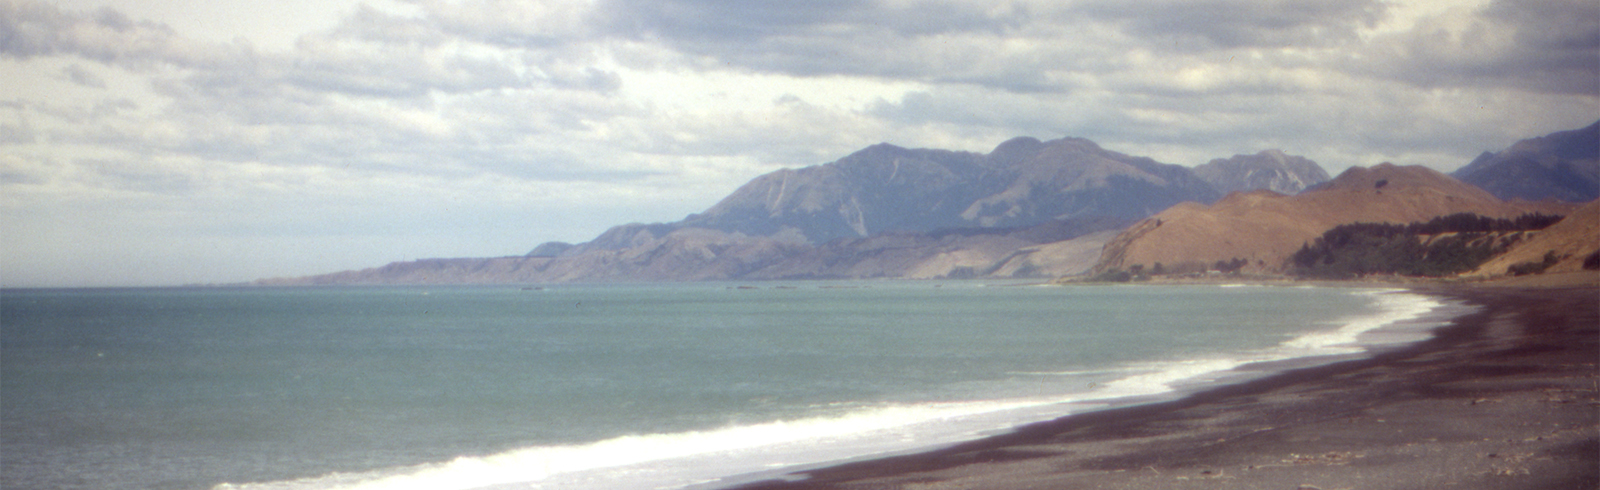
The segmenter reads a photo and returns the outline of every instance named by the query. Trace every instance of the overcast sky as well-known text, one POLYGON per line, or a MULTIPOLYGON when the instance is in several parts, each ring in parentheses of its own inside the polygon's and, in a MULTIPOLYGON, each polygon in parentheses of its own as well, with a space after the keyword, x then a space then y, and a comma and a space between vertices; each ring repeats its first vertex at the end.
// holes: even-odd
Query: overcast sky
POLYGON ((826 163, 874 143, 986 152, 1012 136, 1089 138, 1112 150, 1183 165, 1272 148, 1314 159, 1331 172, 1388 161, 1453 171, 1484 150, 1498 150, 1522 138, 1586 126, 1600 117, 1600 3, 1590 0, 1380 2, 1365 0, 808 1, 736 0, 368 0, 65 0, 47 3, 0 0, 0 281, 6 286, 174 285, 314 274, 420 258, 521 255, 545 240, 585 242, 613 224, 675 221, 706 208, 747 180, 777 169, 826 163))

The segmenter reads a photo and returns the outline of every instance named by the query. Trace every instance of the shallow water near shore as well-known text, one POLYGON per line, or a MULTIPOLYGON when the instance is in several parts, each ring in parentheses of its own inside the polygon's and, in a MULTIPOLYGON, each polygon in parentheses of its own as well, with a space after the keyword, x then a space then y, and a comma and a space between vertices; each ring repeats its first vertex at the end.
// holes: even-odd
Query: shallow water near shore
POLYGON ((1235 375, 1249 363, 1357 353, 1373 344, 1419 340, 1444 304, 1419 294, 1332 288, 1183 286, 1062 287, 953 282, 792 283, 505 287, 432 287, 63 290, 6 290, 0 305, 4 461, 0 465, 0 488, 681 488, 735 475, 944 444, 1099 406, 1107 399, 1159 395, 1235 375))

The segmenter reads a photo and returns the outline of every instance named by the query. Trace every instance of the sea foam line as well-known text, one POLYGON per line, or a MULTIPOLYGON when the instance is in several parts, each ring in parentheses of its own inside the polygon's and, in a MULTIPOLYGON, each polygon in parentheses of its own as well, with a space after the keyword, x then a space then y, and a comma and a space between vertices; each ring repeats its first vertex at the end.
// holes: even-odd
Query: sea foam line
MULTIPOLYGON (((217 485, 217 490, 289 490, 310 489, 373 490, 469 490, 518 484, 536 488, 554 477, 606 469, 635 466, 665 460, 753 450, 765 447, 843 443, 853 440, 872 440, 891 436, 920 445, 911 427, 945 422, 964 417, 1047 403, 1041 400, 1023 401, 1005 400, 882 406, 837 416, 772 422, 682 433, 624 436, 587 444, 533 447, 479 457, 459 457, 453 461, 360 473, 340 473, 292 481, 217 485)), ((686 474, 680 484, 694 483, 686 474)))
POLYGON ((1284 343, 1284 347, 1294 349, 1316 350, 1332 354, 1358 352, 1378 342, 1374 341, 1361 342, 1362 335, 1378 329, 1421 318, 1446 304, 1435 297, 1398 290, 1375 290, 1357 293, 1370 296, 1377 304, 1379 312, 1347 320, 1340 328, 1332 331, 1306 334, 1284 343))
POLYGON ((1103 399, 1157 395, 1172 392, 1180 386, 1223 374, 1249 364, 1312 357, 1356 354, 1375 347, 1398 343, 1406 343, 1423 339, 1427 335, 1393 335, 1380 337, 1369 335, 1379 330, 1422 319, 1446 305, 1435 297, 1393 289, 1360 291, 1352 293, 1369 297, 1377 311, 1334 321, 1340 326, 1336 329, 1304 333, 1268 349, 1222 356, 1136 364, 1128 368, 1136 374, 1106 382, 1093 392, 1093 399, 1103 399))
POLYGON ((1310 356, 1361 352, 1363 334, 1391 325, 1420 318, 1444 304, 1432 297, 1395 290, 1377 290, 1354 293, 1371 296, 1379 311, 1343 320, 1337 329, 1303 334, 1264 351, 1239 353, 1226 357, 1192 359, 1128 366, 1121 369, 1058 373, 1012 373, 1068 375, 1123 371, 1137 373, 1104 383, 1088 391, 1037 398, 877 406, 843 414, 679 433, 623 436, 587 444, 533 447, 484 456, 461 457, 447 462, 355 473, 339 473, 292 481, 218 485, 217 490, 464 490, 494 488, 616 488, 617 478, 637 478, 651 488, 677 488, 734 474, 822 461, 815 458, 859 457, 969 439, 980 433, 1016 425, 1019 421, 997 416, 985 424, 963 419, 1031 408, 1042 420, 1062 416, 1062 404, 1171 393, 1183 382, 1227 372, 1245 364, 1310 356), (719 464, 717 470, 701 467, 726 460, 731 455, 741 455, 738 465, 719 464), (944 432, 943 436, 928 436, 930 426, 944 432), (817 448, 850 446, 856 453, 846 450, 817 448), (949 429, 953 422, 968 424, 959 429, 949 429))

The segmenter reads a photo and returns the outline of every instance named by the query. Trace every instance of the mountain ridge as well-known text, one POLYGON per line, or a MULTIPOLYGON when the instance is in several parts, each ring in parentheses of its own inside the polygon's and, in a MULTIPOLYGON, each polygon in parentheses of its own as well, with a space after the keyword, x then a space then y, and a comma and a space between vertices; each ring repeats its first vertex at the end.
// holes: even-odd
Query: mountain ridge
POLYGON ((673 225, 713 229, 753 236, 769 236, 820 244, 839 238, 862 238, 885 232, 933 230, 947 228, 991 228, 1026 227, 1050 221, 1092 216, 1137 219, 1184 200, 1213 201, 1222 195, 1183 167, 1106 150, 1084 138, 1064 138, 1045 142, 1026 136, 1005 141, 988 154, 924 149, 907 149, 885 143, 870 146, 827 164, 773 172, 756 177, 702 213, 694 214, 673 225))
POLYGON ((259 284, 316 284, 339 283, 645 281, 816 278, 1050 277, 1081 272, 1093 264, 1111 231, 1182 201, 1213 202, 1222 195, 1187 168, 1108 150, 1084 138, 1063 138, 1047 141, 1023 136, 1004 141, 988 154, 930 149, 908 149, 885 143, 873 145, 826 164, 775 171, 756 177, 707 209, 674 223, 634 223, 611 227, 591 241, 577 244, 550 242, 537 246, 525 256, 476 259, 433 259, 309 277, 263 279, 259 284))
POLYGON ((1543 136, 1521 140, 1504 150, 1497 152, 1484 152, 1467 165, 1451 173, 1453 177, 1485 189, 1502 199, 1516 199, 1535 200, 1554 199, 1569 202, 1587 202, 1600 198, 1600 120, 1584 128, 1553 133, 1543 136))
MULTIPOLYGON (((986 154, 932 149, 908 149, 881 142, 826 164, 775 171, 754 178, 707 209, 674 223, 633 223, 612 227, 587 243, 543 243, 522 257, 428 259, 310 277, 266 279, 257 284, 499 283, 795 279, 1023 277, 1049 277, 1161 264, 1169 271, 1204 270, 1224 261, 1250 273, 1281 273, 1285 258, 1308 240, 1335 225, 1358 221, 1409 223, 1460 211, 1507 218, 1526 212, 1566 213, 1576 205, 1548 202, 1502 201, 1490 192, 1425 167, 1380 164, 1372 167, 1352 167, 1331 180, 1314 161, 1273 150, 1211 161, 1194 169, 1106 150, 1088 139, 1018 137, 1005 141, 986 154), (1222 195, 1217 188, 1244 189, 1222 195)), ((1552 138, 1534 139, 1522 148, 1548 148, 1552 138)))
POLYGON ((1329 174, 1314 162, 1306 158, 1285 154, 1282 150, 1268 149, 1253 155, 1235 155, 1227 159, 1215 159, 1194 168, 1194 173, 1224 194, 1240 191, 1263 189, 1289 195, 1297 194, 1308 188, 1330 180, 1329 174))
POLYGON ((1577 205, 1551 202, 1502 201, 1484 190, 1423 166, 1402 166, 1384 163, 1371 167, 1352 167, 1333 179, 1291 197, 1270 191, 1236 192, 1211 205, 1187 204, 1176 206, 1136 224, 1108 243, 1093 271, 1098 273, 1135 268, 1154 268, 1158 262, 1169 272, 1199 272, 1216 269, 1215 264, 1243 261, 1240 272, 1272 275, 1285 273, 1287 258, 1296 250, 1335 225, 1360 222, 1405 224, 1463 212, 1498 218, 1512 218, 1525 213, 1567 214, 1577 205))

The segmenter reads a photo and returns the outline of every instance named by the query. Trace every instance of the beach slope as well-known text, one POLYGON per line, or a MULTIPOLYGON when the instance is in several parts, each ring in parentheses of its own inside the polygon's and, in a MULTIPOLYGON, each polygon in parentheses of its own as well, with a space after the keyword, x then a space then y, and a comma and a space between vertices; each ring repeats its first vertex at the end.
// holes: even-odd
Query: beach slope
POLYGON ((1218 387, 1174 401, 1087 413, 1023 427, 1014 432, 935 451, 845 464, 743 485, 740 490, 847 489, 1323 489, 1592 489, 1600 487, 1600 296, 1598 288, 1530 289, 1480 287, 1429 291, 1482 307, 1438 330, 1431 340, 1369 358, 1295 370, 1241 384, 1218 387))

